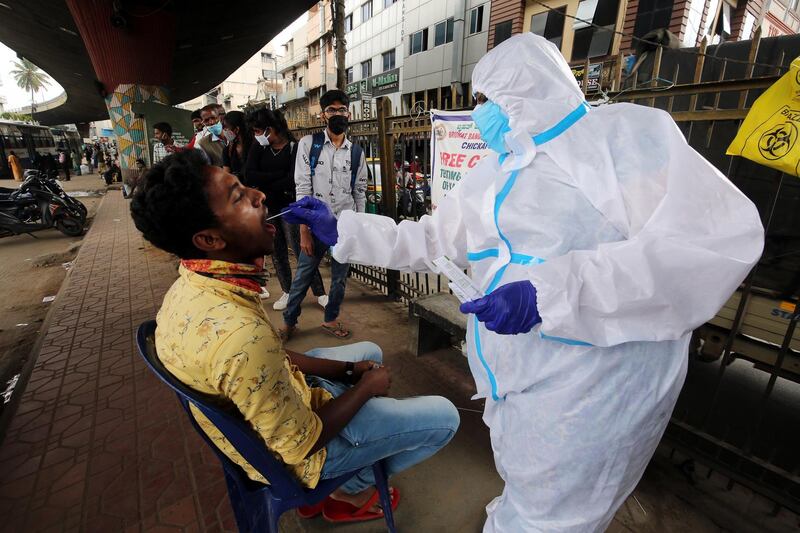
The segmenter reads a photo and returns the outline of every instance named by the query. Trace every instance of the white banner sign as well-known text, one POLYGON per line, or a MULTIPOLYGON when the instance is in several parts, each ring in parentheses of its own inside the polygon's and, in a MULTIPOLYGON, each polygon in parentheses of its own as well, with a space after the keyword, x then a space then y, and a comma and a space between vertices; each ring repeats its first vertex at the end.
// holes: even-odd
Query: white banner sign
POLYGON ((435 209, 446 195, 453 190, 466 172, 477 165, 480 159, 491 152, 480 138, 480 134, 473 121, 468 111, 442 111, 433 109, 431 113, 432 128, 431 145, 432 162, 430 183, 432 208, 435 209))

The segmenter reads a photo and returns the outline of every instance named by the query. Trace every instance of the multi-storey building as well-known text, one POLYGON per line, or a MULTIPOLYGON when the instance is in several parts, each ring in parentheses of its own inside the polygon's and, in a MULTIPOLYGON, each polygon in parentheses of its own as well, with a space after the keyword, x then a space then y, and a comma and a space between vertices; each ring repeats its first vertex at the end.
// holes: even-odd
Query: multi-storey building
POLYGON ((262 70, 261 75, 257 81, 257 90, 255 98, 249 104, 248 108, 255 108, 265 106, 274 109, 278 107, 278 99, 283 87, 283 82, 278 71, 278 62, 281 58, 274 52, 274 48, 270 42, 270 47, 273 51, 261 51, 262 64, 262 70))
POLYGON ((461 107, 467 104, 470 78, 475 65, 487 51, 489 18, 492 3, 484 0, 415 0, 406 2, 403 23, 404 36, 403 49, 404 59, 402 77, 403 100, 406 108, 413 108, 419 101, 427 109, 434 107, 443 108, 461 107))
POLYGON ((241 110, 261 98, 259 91, 259 84, 263 85, 273 92, 281 93, 281 83, 276 77, 276 59, 273 43, 268 43, 220 84, 204 94, 179 106, 185 109, 198 109, 210 103, 220 103, 228 110, 241 110))
POLYGON ((762 24, 763 27, 762 36, 769 37, 798 33, 800 30, 800 11, 798 11, 798 0, 767 0, 769 5, 762 24))
POLYGON ((403 16, 402 9, 405 2, 394 0, 346 0, 345 35, 347 44, 346 63, 347 91, 352 101, 351 106, 353 116, 360 118, 373 112, 371 106, 373 99, 379 96, 385 96, 390 99, 394 112, 398 113, 401 107, 400 91, 402 82, 401 75, 404 57, 402 45, 403 37, 403 16))
POLYGON ((635 47, 637 39, 656 29, 667 29, 676 37, 681 47, 697 47, 706 36, 710 45, 725 41, 750 39, 761 17, 764 0, 637 0, 493 0, 488 33, 488 49, 492 48, 514 34, 530 31, 543 36, 558 46, 567 60, 572 63, 584 63, 587 59, 594 62, 622 53, 630 53, 635 47))
POLYGON ((279 106, 283 111, 288 121, 293 124, 305 124, 309 122, 307 87, 308 65, 308 52, 307 47, 308 23, 293 33, 291 38, 284 45, 284 56, 278 63, 278 71, 283 79, 284 87, 284 92, 279 96, 278 101, 279 106))
POLYGON ((372 99, 384 95, 390 99, 394 113, 407 112, 414 107, 453 107, 464 104, 468 83, 474 66, 487 49, 488 22, 490 3, 484 0, 347 0, 345 24, 347 43, 347 63, 348 92, 354 101, 352 108, 354 116, 359 117, 370 113, 372 99))
POLYGON ((336 88, 336 71, 331 3, 330 0, 325 0, 318 3, 308 11, 307 38, 307 52, 308 56, 307 75, 308 110, 310 116, 318 116, 321 111, 319 101, 321 95, 328 90, 336 88))

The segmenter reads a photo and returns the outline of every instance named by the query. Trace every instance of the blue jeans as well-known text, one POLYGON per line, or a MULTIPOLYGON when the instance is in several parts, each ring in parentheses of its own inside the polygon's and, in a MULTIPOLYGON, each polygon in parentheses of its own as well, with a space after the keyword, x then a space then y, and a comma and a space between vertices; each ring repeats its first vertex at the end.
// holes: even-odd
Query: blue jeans
MULTIPOLYGON (((327 455, 321 474, 322 479, 329 479, 356 470, 360 471, 341 486, 346 493, 355 494, 375 484, 371 465, 384 458, 388 476, 391 476, 415 465, 432 456, 452 439, 459 425, 459 415, 453 404, 445 398, 437 396, 421 396, 403 399, 380 397, 370 399, 357 413, 344 429, 326 445, 327 455)), ((307 356, 342 361, 382 361, 382 351, 375 343, 361 342, 340 347, 315 349, 307 352, 307 356)), ((348 389, 348 385, 313 376, 305 376, 309 385, 324 388, 336 398, 348 389)))
MULTIPOLYGON (((292 276, 288 253, 289 246, 294 252, 298 260, 301 254, 300 243, 299 225, 290 224, 282 218, 274 222, 274 226, 276 230, 274 241, 274 249, 271 257, 282 291, 287 294, 291 292, 292 276)), ((321 276, 318 269, 312 275, 310 284, 313 294, 318 297, 322 296, 326 294, 321 276)))
MULTIPOLYGON (((301 304, 312 282, 323 257, 329 248, 315 237, 313 241, 314 249, 314 256, 309 256, 302 252, 298 258, 296 272, 291 284, 288 303, 283 315, 285 324, 291 327, 296 325, 301 312, 301 304)), ((333 322, 338 318, 344 297, 349 264, 343 264, 331 259, 331 281, 328 304, 325 309, 325 322, 333 322)))

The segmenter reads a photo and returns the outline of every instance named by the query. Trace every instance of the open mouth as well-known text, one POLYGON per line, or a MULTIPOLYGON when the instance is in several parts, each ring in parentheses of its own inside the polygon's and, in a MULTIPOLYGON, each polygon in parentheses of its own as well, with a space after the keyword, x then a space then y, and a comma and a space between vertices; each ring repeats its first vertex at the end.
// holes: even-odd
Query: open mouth
POLYGON ((270 215, 269 211, 265 208, 262 218, 262 224, 266 231, 274 236, 276 231, 275 227, 272 223, 268 221, 270 219, 270 215))

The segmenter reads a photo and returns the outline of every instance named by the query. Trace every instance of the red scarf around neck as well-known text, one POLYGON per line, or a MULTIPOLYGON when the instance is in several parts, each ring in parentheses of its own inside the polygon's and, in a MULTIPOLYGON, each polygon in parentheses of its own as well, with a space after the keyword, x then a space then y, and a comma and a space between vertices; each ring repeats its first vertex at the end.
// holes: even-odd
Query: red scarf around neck
POLYGON ((183 267, 191 271, 204 276, 220 280, 245 289, 256 292, 260 292, 262 287, 266 282, 267 274, 263 269, 251 264, 241 263, 233 263, 219 260, 199 259, 183 260, 181 262, 183 267))

